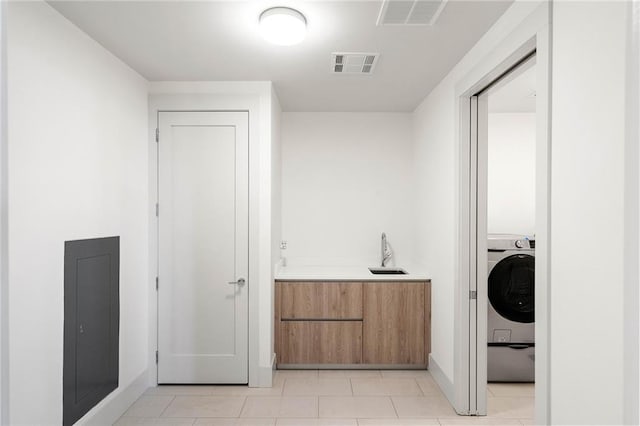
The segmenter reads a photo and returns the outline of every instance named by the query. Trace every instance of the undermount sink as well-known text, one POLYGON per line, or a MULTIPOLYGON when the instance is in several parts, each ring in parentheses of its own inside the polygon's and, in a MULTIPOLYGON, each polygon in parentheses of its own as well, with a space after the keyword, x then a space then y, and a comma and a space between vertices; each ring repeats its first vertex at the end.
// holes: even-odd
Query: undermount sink
POLYGON ((368 268, 371 273, 377 275, 404 275, 408 273, 404 270, 405 269, 398 268, 376 267, 372 267, 368 268))

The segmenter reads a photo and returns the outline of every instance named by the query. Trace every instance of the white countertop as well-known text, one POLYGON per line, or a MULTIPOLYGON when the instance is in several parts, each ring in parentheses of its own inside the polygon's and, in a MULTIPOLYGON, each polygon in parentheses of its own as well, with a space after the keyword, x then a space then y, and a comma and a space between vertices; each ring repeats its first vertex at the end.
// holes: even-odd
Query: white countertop
POLYGON ((275 275, 275 280, 288 281, 302 281, 306 280, 329 281, 422 281, 431 280, 424 269, 425 268, 398 266, 403 269, 408 273, 401 275, 373 274, 368 270, 368 266, 308 266, 296 265, 294 266, 279 267, 275 275))

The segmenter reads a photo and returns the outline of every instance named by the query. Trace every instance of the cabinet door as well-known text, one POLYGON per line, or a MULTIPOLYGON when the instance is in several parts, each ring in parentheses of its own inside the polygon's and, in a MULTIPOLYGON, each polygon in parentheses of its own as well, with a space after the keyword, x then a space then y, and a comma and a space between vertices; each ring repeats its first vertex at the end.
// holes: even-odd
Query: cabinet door
POLYGON ((362 362, 362 321, 281 321, 279 363, 284 364, 356 364, 362 362))
POLYGON ((425 283, 400 282, 390 283, 373 283, 364 285, 363 351, 363 362, 369 364, 411 364, 426 365, 425 322, 425 283))
POLYGON ((315 320, 326 319, 357 320, 362 319, 362 283, 318 282, 288 282, 279 284, 281 295, 281 319, 307 320, 311 319, 315 320))

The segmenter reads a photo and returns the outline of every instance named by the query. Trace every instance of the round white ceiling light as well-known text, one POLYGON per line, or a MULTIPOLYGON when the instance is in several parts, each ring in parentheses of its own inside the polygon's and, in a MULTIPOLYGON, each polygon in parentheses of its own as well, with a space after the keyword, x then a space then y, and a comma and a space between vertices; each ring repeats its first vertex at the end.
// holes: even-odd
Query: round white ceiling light
POLYGON ((294 9, 286 7, 273 7, 262 12, 259 18, 260 32, 264 39, 274 44, 285 46, 297 44, 304 40, 306 33, 306 19, 303 14, 294 9))

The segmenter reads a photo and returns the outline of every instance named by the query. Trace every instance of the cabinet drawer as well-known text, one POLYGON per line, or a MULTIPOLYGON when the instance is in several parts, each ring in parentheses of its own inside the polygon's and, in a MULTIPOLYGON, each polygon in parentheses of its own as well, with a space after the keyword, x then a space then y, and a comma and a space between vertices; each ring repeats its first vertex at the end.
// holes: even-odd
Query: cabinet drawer
POLYGON ((337 319, 358 320, 362 319, 362 283, 316 282, 287 282, 280 284, 280 318, 284 320, 320 319, 337 319))
POLYGON ((281 326, 280 349, 277 355, 279 364, 357 364, 362 362, 362 321, 282 321, 281 326))

